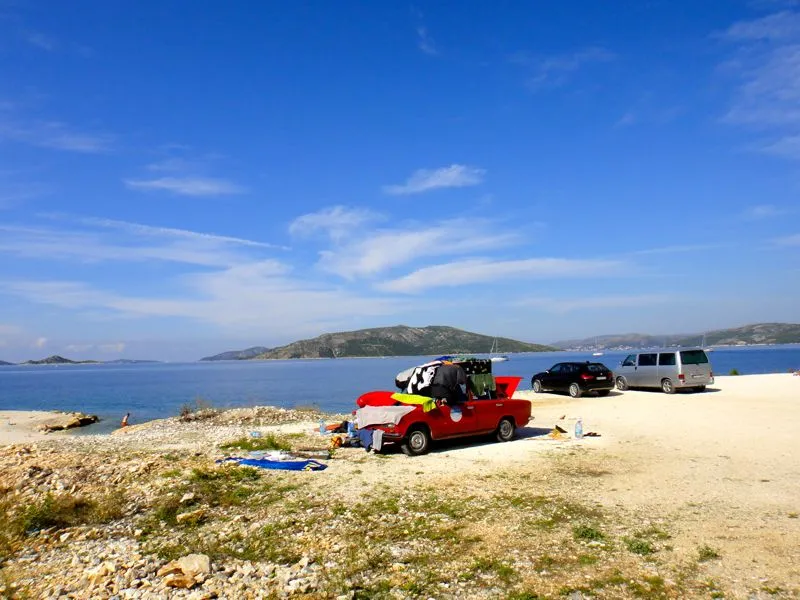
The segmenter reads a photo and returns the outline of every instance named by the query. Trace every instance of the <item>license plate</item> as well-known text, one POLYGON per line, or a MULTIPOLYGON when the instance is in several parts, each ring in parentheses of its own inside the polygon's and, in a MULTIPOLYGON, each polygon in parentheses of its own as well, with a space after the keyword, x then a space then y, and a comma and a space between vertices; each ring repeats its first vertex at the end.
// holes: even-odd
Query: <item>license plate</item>
POLYGON ((600 380, 605 380, 608 379, 604 376, 599 376, 595 379, 600 380))

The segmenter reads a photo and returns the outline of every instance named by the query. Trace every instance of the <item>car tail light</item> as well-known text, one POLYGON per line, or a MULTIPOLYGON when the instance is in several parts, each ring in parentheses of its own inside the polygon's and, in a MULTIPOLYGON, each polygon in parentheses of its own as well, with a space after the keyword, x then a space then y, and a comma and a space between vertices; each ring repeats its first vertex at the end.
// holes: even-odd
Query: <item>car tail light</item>
POLYGON ((583 380, 590 380, 594 379, 594 376, 590 374, 584 374, 586 373, 580 375, 583 380))
POLYGON ((713 378, 713 371, 710 371, 710 377, 713 378))
POLYGON ((684 380, 685 382, 685 374, 682 373, 678 375, 678 379, 683 382, 684 380))

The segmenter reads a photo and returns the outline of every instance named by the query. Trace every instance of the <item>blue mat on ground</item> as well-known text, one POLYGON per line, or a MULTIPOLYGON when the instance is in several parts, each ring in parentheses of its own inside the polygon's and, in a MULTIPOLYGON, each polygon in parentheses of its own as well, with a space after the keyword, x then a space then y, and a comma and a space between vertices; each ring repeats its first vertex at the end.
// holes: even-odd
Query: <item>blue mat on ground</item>
POLYGON ((327 469, 327 465, 314 460, 284 461, 278 461, 263 459, 257 459, 230 457, 216 462, 226 462, 228 461, 235 462, 240 465, 250 466, 260 468, 282 470, 305 471, 314 471, 327 469))

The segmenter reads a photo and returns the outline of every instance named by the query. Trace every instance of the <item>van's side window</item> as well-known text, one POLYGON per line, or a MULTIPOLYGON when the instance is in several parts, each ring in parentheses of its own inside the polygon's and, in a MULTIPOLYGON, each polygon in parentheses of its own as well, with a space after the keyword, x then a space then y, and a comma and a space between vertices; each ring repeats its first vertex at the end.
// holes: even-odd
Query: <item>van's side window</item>
POLYGON ((672 366, 676 365, 676 358, 675 353, 671 352, 669 353, 663 353, 659 354, 658 361, 659 366, 672 366))
POLYGON ((635 366, 636 362, 636 355, 631 354, 633 355, 628 355, 625 359, 622 364, 622 366, 635 366))
POLYGON ((655 366, 656 362, 657 354, 654 353, 650 354, 640 354, 639 359, 638 366, 655 366))

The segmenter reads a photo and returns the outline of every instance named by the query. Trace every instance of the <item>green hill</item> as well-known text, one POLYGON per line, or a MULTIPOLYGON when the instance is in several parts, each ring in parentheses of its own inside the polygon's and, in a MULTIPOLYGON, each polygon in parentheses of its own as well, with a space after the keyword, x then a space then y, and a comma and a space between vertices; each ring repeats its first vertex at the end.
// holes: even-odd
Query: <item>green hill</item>
POLYGON ((567 349, 593 349, 640 348, 663 346, 694 346, 739 345, 800 343, 800 324, 780 323, 760 323, 733 328, 706 331, 705 333, 660 335, 634 333, 606 335, 576 340, 567 340, 554 343, 557 347, 567 349))
POLYGON ((495 343, 498 353, 551 351, 552 347, 505 338, 496 338, 445 326, 412 327, 401 325, 397 326, 325 334, 312 339, 299 341, 265 352, 253 358, 260 359, 322 358, 400 356, 489 353, 495 343))
POLYGON ((222 353, 200 359, 202 361, 240 360, 246 360, 268 352, 270 348, 260 346, 257 346, 242 350, 227 351, 222 353))

